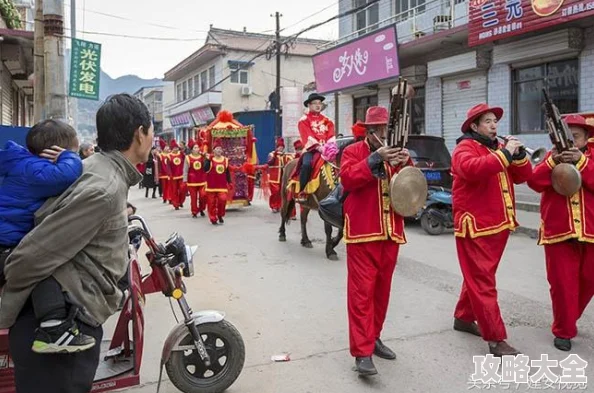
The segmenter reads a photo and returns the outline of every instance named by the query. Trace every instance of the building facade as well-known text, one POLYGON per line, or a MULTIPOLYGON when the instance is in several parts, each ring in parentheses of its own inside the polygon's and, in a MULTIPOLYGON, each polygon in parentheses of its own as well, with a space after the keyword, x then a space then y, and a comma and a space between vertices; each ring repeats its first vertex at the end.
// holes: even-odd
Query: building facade
MULTIPOLYGON (((561 113, 594 112, 594 10, 585 2, 577 0, 552 0, 553 4, 536 0, 434 0, 383 0, 365 10, 339 20, 339 40, 322 47, 317 57, 339 48, 356 48, 370 54, 369 64, 376 53, 364 46, 364 38, 392 25, 397 34, 398 72, 388 78, 380 72, 374 74, 365 57, 353 52, 350 66, 362 68, 365 64, 371 73, 362 84, 356 77, 350 86, 338 89, 338 103, 340 132, 348 134, 354 121, 363 119, 366 109, 373 105, 389 105, 390 88, 394 86, 398 75, 406 77, 416 90, 412 111, 412 133, 443 136, 449 149, 453 149, 468 108, 480 102, 503 107, 505 113, 500 123, 500 133, 514 135, 533 148, 551 145, 545 126, 542 89, 546 88, 561 113)), ((365 4, 366 0, 348 0, 339 2, 339 13, 365 4)), ((333 66, 344 71, 346 65, 337 61, 333 66)))
POLYGON ((138 89, 133 95, 143 101, 149 110, 153 122, 155 135, 162 135, 164 128, 163 120, 164 118, 164 92, 167 86, 148 86, 138 89))
MULTIPOLYGON (((164 117, 168 117, 178 139, 186 140, 193 136, 194 128, 206 125, 214 119, 219 110, 224 109, 233 112, 249 111, 270 109, 276 84, 276 62, 267 58, 265 52, 275 37, 271 35, 250 33, 245 31, 222 30, 211 27, 205 44, 194 53, 166 73, 164 81, 173 81, 175 102, 166 106, 164 117)), ((304 39, 298 39, 289 51, 289 55, 281 57, 281 86, 302 86, 314 79, 311 57, 324 41, 304 39)))

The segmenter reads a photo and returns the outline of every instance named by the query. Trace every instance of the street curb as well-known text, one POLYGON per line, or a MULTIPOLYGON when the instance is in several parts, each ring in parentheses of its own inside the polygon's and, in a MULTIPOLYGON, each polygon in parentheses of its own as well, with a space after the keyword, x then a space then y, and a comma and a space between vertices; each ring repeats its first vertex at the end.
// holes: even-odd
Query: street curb
POLYGON ((538 229, 535 229, 522 226, 519 226, 516 230, 515 232, 517 233, 526 235, 533 239, 537 239, 538 237, 538 229))
POLYGON ((525 211, 530 212, 536 212, 536 213, 540 212, 540 203, 526 202, 516 202, 516 209, 525 211))

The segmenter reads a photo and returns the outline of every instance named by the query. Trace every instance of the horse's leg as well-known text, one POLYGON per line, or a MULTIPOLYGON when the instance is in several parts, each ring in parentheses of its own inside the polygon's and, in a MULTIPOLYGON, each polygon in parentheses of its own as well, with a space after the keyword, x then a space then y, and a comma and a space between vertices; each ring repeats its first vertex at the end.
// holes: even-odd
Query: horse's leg
POLYGON ((332 238, 332 247, 333 249, 339 244, 343 237, 343 228, 340 228, 336 237, 332 238))
POLYGON ((326 235, 326 254, 328 259, 333 260, 338 260, 338 258, 337 254, 334 250, 332 235, 333 227, 329 224, 324 222, 324 226, 326 235))
POLYGON ((300 215, 301 228, 302 236, 301 243, 303 247, 309 248, 313 248, 313 246, 309 238, 308 239, 307 228, 307 218, 310 211, 310 209, 304 206, 303 210, 300 215))

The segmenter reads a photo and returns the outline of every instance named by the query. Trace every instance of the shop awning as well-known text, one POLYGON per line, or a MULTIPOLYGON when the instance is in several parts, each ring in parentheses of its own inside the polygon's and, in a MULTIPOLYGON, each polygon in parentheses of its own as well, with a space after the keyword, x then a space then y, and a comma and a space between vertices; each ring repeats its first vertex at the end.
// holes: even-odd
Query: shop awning
POLYGON ((213 120, 214 120, 215 117, 211 107, 209 106, 203 106, 205 107, 198 108, 191 111, 191 114, 196 125, 200 125, 205 124, 213 120))
POLYGON ((189 112, 184 113, 172 116, 170 116, 170 121, 172 126, 175 127, 190 127, 194 126, 193 120, 189 112))

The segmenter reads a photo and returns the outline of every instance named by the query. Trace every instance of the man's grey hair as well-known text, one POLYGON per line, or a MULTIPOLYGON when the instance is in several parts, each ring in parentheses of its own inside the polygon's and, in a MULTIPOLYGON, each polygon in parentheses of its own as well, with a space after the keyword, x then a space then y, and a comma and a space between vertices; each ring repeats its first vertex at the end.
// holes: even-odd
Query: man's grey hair
POLYGON ((94 145, 88 142, 84 142, 80 144, 80 152, 85 151, 92 147, 94 145))

